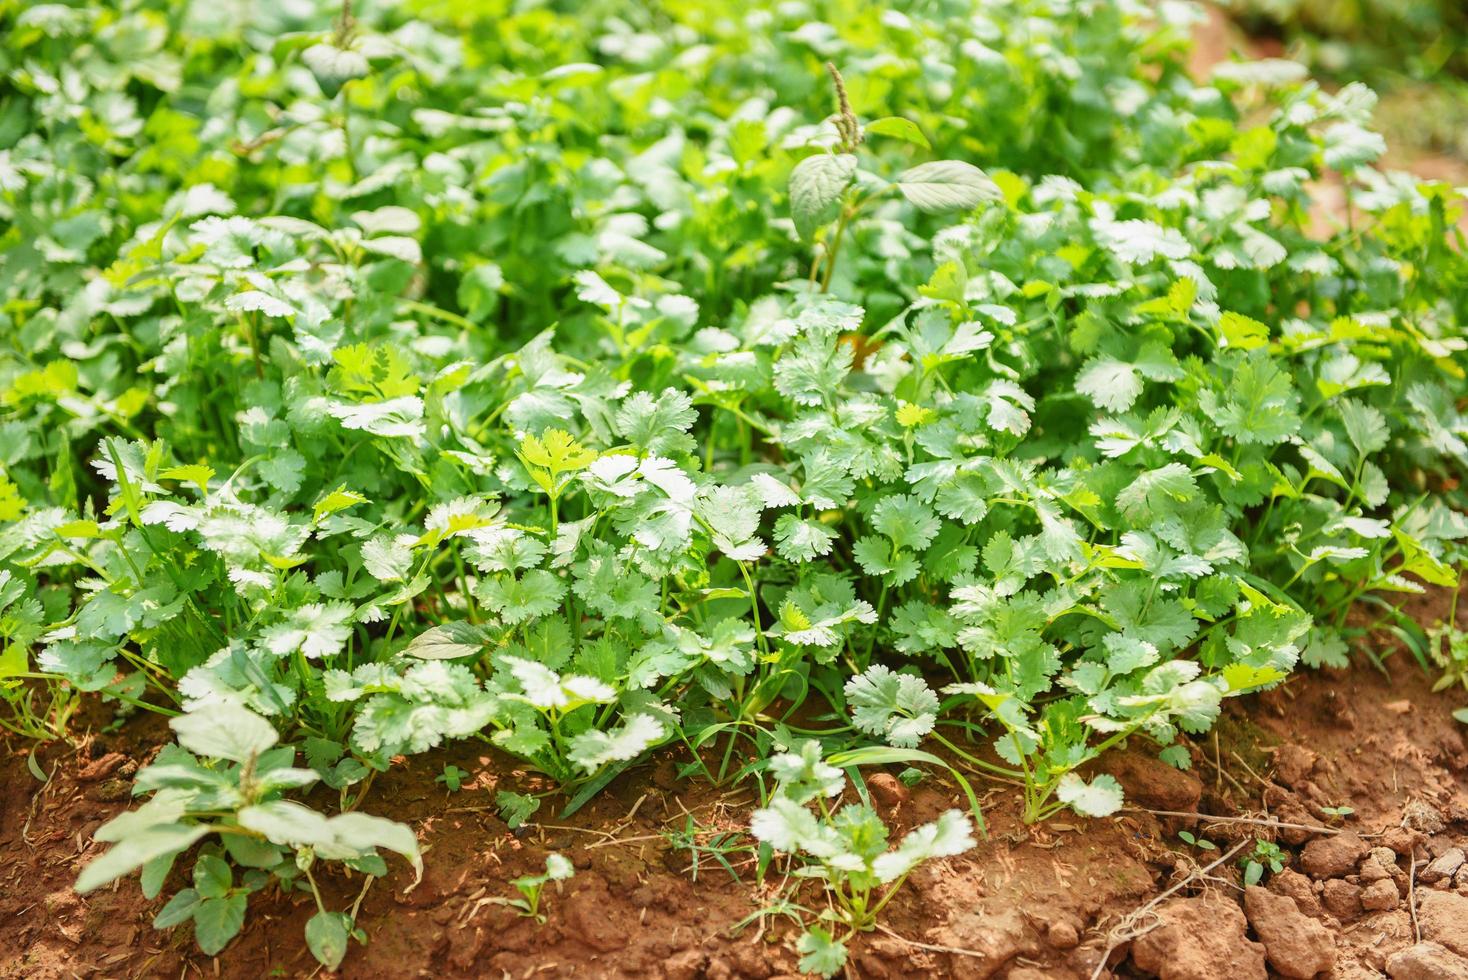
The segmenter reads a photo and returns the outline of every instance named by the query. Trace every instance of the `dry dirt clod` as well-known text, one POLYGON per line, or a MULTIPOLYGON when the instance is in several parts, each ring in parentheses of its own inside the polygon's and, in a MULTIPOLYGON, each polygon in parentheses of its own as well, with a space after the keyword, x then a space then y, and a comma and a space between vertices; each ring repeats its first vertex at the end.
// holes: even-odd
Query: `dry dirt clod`
POLYGON ((1410 828, 1403 827, 1389 829, 1383 833, 1379 839, 1381 845, 1391 850, 1400 857, 1409 858, 1422 845, 1424 838, 1421 833, 1410 828))
POLYGON ((1379 846, 1374 848, 1360 864, 1360 876, 1362 884, 1368 884, 1388 878, 1395 883, 1400 895, 1405 895, 1409 888, 1408 873, 1398 865, 1396 854, 1389 848, 1379 846))
POLYGON ((1063 920, 1058 920, 1049 924, 1046 934, 1047 942, 1054 948, 1062 950, 1068 950, 1076 947, 1079 943, 1079 933, 1077 928, 1073 923, 1063 920))
POLYGON ((1410 800, 1403 809, 1402 826, 1430 835, 1439 833, 1445 828, 1445 823, 1441 814, 1436 808, 1420 800, 1410 800))
POLYGON ((1394 980, 1468 980, 1468 961, 1437 943, 1422 942, 1397 952, 1386 960, 1386 973, 1394 980))
POLYGON ((1131 956, 1137 967, 1156 975, 1162 980, 1214 980, 1222 976, 1234 980, 1264 980, 1266 976, 1264 946, 1247 939, 1245 915, 1234 902, 1215 895, 1205 895, 1194 898, 1172 899, 1159 909, 1160 926, 1135 941, 1131 956))
POLYGON ((1319 879, 1336 878, 1351 873, 1369 850, 1368 846, 1357 834, 1348 832, 1314 839, 1306 845, 1301 855, 1301 866, 1314 877, 1319 879))
POLYGON ((1282 785, 1294 788, 1305 781, 1313 774, 1319 760, 1318 754, 1307 748, 1291 743, 1286 743, 1275 749, 1274 758, 1277 779, 1282 785))
POLYGON ((1429 884, 1454 876, 1465 863, 1465 851, 1455 846, 1443 852, 1443 853, 1417 872, 1418 881, 1429 884))
POLYGON ((1389 878, 1383 878, 1368 885, 1361 891, 1360 902, 1363 908, 1370 911, 1386 911, 1397 907, 1400 902, 1400 895, 1396 884, 1389 878))
POLYGON ((866 778, 866 784, 872 796, 880 808, 889 813, 896 810, 908 800, 910 795, 908 788, 890 773, 878 773, 866 778))
POLYGON ((1336 958, 1335 944, 1329 931, 1318 922, 1303 914, 1291 897, 1275 894, 1259 886, 1251 886, 1246 889, 1244 902, 1247 919, 1263 943, 1268 961, 1282 976, 1306 980, 1333 968, 1336 958))
POLYGON ((1343 922, 1351 921, 1360 915, 1362 909, 1361 900, 1362 889, 1358 886, 1342 879, 1332 879, 1325 882, 1322 892, 1322 902, 1328 912, 1343 922))
POLYGON ((1295 901, 1296 906, 1305 914, 1314 918, 1322 915, 1323 909, 1320 899, 1316 892, 1314 883, 1307 877, 1292 869, 1287 868, 1270 877, 1268 886, 1270 890, 1280 895, 1287 896, 1295 901))
POLYGON ((946 927, 932 932, 926 937, 929 942, 970 951, 972 955, 950 957, 950 967, 955 980, 987 980, 1017 956, 1035 954, 1039 948, 1033 932, 1023 914, 1017 909, 1008 909, 994 914, 986 914, 981 909, 950 922, 946 927))
POLYGON ((1422 937, 1440 944, 1460 956, 1468 956, 1468 896, 1451 892, 1428 891, 1419 893, 1417 915, 1422 937))
POLYGON ((77 773, 77 782, 95 782, 105 778, 124 766, 129 760, 127 756, 117 752, 111 752, 82 766, 77 773))
MULTIPOLYGON (((618 922, 614 913, 619 908, 612 900, 605 881, 598 877, 589 877, 584 884, 564 900, 562 910, 568 931, 582 942, 600 952, 612 952, 623 948, 629 941, 633 930, 626 921, 618 922)), ((584 876, 578 876, 576 881, 582 881, 584 876)))
POLYGON ((1149 809, 1185 812, 1196 812, 1202 796, 1202 783, 1194 773, 1179 770, 1155 757, 1136 750, 1128 750, 1102 758, 1101 771, 1111 774, 1121 783, 1127 799, 1135 805, 1149 809))

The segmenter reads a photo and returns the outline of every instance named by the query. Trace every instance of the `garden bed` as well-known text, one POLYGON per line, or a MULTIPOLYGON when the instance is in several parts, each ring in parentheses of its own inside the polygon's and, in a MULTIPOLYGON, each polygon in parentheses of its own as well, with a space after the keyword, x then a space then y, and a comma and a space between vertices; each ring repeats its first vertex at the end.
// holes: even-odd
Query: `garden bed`
MULTIPOLYGON (((1289 855, 1288 873, 1267 888, 1288 895, 1323 885, 1335 905, 1316 914, 1335 950, 1337 978, 1377 976, 1393 954, 1415 943, 1407 896, 1389 909, 1343 912, 1359 892, 1360 855, 1346 874, 1300 877, 1303 845, 1345 831, 1394 850, 1398 873, 1468 843, 1468 758, 1452 695, 1434 694, 1421 670, 1401 651, 1384 659, 1385 675, 1369 667, 1308 674, 1226 712, 1218 734, 1192 743, 1192 771, 1178 773, 1139 747, 1103 762, 1127 787, 1130 810, 1115 820, 1064 818, 1030 828, 1020 822, 1013 790, 980 784, 990 836, 974 853, 918 873, 877 931, 854 945, 852 977, 1089 977, 1108 945, 1119 975, 1144 975, 1120 938, 1163 923, 1149 950, 1166 940, 1166 958, 1204 978, 1233 958, 1246 965, 1259 928, 1227 927, 1217 911, 1172 927, 1170 908, 1240 902, 1241 869, 1235 859, 1180 888, 1159 917, 1126 918, 1239 843, 1276 840, 1289 855), (1143 808, 1248 817, 1261 823, 1217 823, 1148 814, 1143 808), (1218 845, 1219 852, 1191 847, 1177 836, 1183 829, 1218 845), (1269 825, 1271 821, 1325 827, 1324 835, 1269 825), (1344 819, 1325 812, 1327 806, 1353 809, 1344 819)), ((401 870, 374 885, 361 904, 360 921, 371 939, 344 964, 342 977, 571 977, 766 978, 795 972, 794 924, 774 913, 758 919, 773 893, 753 886, 752 856, 744 849, 723 855, 742 881, 735 883, 715 855, 721 838, 743 840, 752 794, 674 780, 672 758, 624 775, 575 816, 511 831, 495 812, 495 790, 542 788, 504 757, 463 744, 393 768, 371 791, 372 809, 416 828, 424 845, 425 876, 418 886, 401 870), (512 894, 510 879, 539 871, 549 850, 570 854, 579 870, 562 890, 547 892, 545 927, 482 898, 512 894), (458 792, 449 793, 433 776, 450 763, 471 774, 458 792), (692 876, 693 851, 672 844, 691 830, 699 846, 697 879, 692 876)), ((125 806, 129 774, 164 738, 161 726, 133 725, 91 738, 81 749, 41 748, 36 759, 51 781, 44 786, 28 773, 21 746, 8 745, 0 780, 14 789, 0 804, 0 976, 17 980, 104 976, 309 976, 318 968, 296 938, 314 909, 309 896, 260 898, 243 933, 215 961, 193 948, 191 936, 155 934, 150 923, 159 906, 128 885, 80 898, 70 887, 96 849, 90 832, 125 806)), ((894 769, 866 780, 894 828, 913 827, 963 800, 936 775, 907 790, 894 769)), ((1422 936, 1468 953, 1468 919, 1418 918, 1422 936)), ((1468 874, 1415 887, 1468 901, 1468 874)), ((336 904, 354 902, 362 879, 325 878, 336 904)), ((1412 610, 1426 621, 1447 613, 1439 597, 1412 610)), ((809 886, 800 898, 819 903, 809 886)))
POLYGON ((795 3, 464 5, 315 3, 212 19, 194 5, 0 7, 0 226, 0 395, 0 725, 0 978, 430 976, 1074 978, 1435 977, 1468 972, 1467 638, 1454 596, 1468 552, 1468 404, 1462 168, 1434 159, 1390 175, 1364 86, 1317 84, 1273 47, 1237 63, 1222 17, 1114 1, 939 3, 919 16, 795 3), (87 65, 59 89, 40 66, 87 65))

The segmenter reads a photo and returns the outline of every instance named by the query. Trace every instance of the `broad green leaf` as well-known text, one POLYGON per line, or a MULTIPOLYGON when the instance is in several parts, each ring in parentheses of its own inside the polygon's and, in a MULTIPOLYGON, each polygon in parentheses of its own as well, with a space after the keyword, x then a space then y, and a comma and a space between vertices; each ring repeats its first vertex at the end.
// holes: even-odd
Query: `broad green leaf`
POLYGON ((211 831, 206 826, 175 824, 163 824, 132 833, 120 840, 84 868, 77 880, 76 890, 84 894, 140 868, 146 863, 162 856, 175 854, 188 848, 211 831))
POLYGON ((225 897, 204 899, 193 912, 195 936, 199 947, 206 955, 213 956, 220 952, 239 932, 244 922, 248 900, 248 895, 241 893, 225 897))
POLYGON ((1123 801, 1122 788, 1115 778, 1107 774, 1096 775, 1088 784, 1080 775, 1072 772, 1064 775, 1056 786, 1056 799, 1070 806, 1079 815, 1090 817, 1106 817, 1120 809, 1123 801))
POLYGON ((983 203, 1002 200, 1002 192, 982 170, 962 161, 944 160, 921 164, 903 172, 897 179, 897 186, 904 196, 917 208, 928 213, 936 213, 971 210, 983 203))
POLYGON ((789 180, 789 196, 791 216, 800 235, 806 239, 811 238, 816 230, 836 219, 840 213, 841 203, 845 191, 855 178, 857 170, 857 158, 851 154, 834 154, 818 153, 800 161, 791 172, 789 180))
POLYGON ((305 936, 308 948, 319 963, 328 970, 337 970, 346 954, 351 932, 351 919, 345 913, 325 911, 319 911, 306 923, 305 936))
POLYGON ((277 743, 278 737, 274 727, 258 714, 236 704, 219 704, 172 719, 169 724, 177 736, 180 745, 197 755, 244 763, 277 743))
POLYGON ((915 122, 902 117, 888 116, 867 123, 862 127, 865 134, 889 137, 930 149, 931 145, 915 122))

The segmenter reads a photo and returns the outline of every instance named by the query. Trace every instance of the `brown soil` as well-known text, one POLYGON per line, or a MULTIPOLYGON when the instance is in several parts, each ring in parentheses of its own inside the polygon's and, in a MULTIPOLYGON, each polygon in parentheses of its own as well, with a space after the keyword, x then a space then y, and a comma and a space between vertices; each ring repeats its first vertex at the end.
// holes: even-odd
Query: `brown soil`
MULTIPOLYGON (((1319 975, 1337 979, 1468 977, 1468 864, 1455 868, 1468 844, 1468 746, 1450 713, 1464 698, 1430 693, 1431 678, 1383 637, 1371 647, 1386 653, 1380 673, 1359 653, 1353 671, 1303 672, 1269 695, 1229 704, 1215 734, 1196 740, 1190 773, 1166 767, 1139 743, 1101 763, 1127 787, 1129 809, 1116 818, 1091 822, 1062 816, 1036 828, 1022 825, 1015 791, 995 785, 983 797, 989 836, 970 854, 918 872, 884 914, 882 929, 855 941, 848 974, 855 977, 1066 978, 1157 975, 1167 980, 1319 975), (1245 893, 1236 857, 1214 865, 1220 854, 1258 839, 1274 840, 1289 853, 1288 869, 1245 893), (1243 817, 1255 824, 1170 816, 1153 811, 1243 817), (1184 829, 1216 847, 1192 847, 1177 835, 1184 829)), ((796 973, 795 925, 788 917, 761 915, 784 882, 776 867, 759 886, 748 851, 728 855, 737 880, 706 852, 693 873, 690 853, 668 839, 694 822, 700 841, 747 828, 752 794, 675 780, 673 758, 624 776, 573 818, 556 820, 549 802, 530 829, 512 833, 492 806, 497 789, 545 789, 502 757, 463 743, 396 766, 375 785, 365 809, 415 826, 425 852, 425 879, 415 887, 400 864, 364 896, 358 921, 370 938, 348 954, 342 977, 567 977, 768 978, 796 973), (511 878, 540 871, 551 850, 570 855, 578 872, 559 892, 548 887, 543 926, 487 899, 512 895, 511 878), (433 781, 447 763, 473 774, 457 794, 433 781)), ((101 849, 90 839, 95 828, 128 805, 130 774, 168 739, 162 726, 147 717, 69 745, 36 749, 45 784, 28 772, 25 745, 0 743, 0 980, 111 977, 303 977, 318 973, 300 937, 314 906, 307 895, 264 892, 253 896, 245 930, 217 959, 199 954, 186 927, 157 933, 150 922, 162 902, 143 900, 134 878, 84 899, 70 888, 80 868, 101 849)), ((933 774, 909 792, 888 773, 866 773, 873 797, 897 832, 963 803, 954 786, 933 774)), ((1234 44, 1217 18, 1203 32, 1200 74, 1234 44)), ((349 908, 363 884, 339 875, 320 879, 331 908, 349 908)), ((1440 594, 1410 607, 1417 622, 1435 624, 1448 610, 1440 594)), ((815 908, 820 893, 808 885, 798 897, 815 908)))
MULTIPOLYGON (((1269 695, 1230 704, 1218 732, 1193 744, 1194 768, 1185 774, 1159 763, 1140 743, 1102 762, 1127 788, 1130 808, 1116 819, 1087 821, 1062 816, 1040 827, 1024 827, 1012 789, 993 785, 983 797, 990 836, 972 853, 918 873, 884 916, 884 928, 854 944, 852 976, 1089 977, 1108 946, 1118 976, 1198 977, 1288 975, 1333 959, 1333 978, 1380 977, 1388 959, 1422 937, 1442 944, 1410 955, 1468 953, 1468 872, 1436 875, 1454 859, 1452 848, 1468 846, 1468 747, 1450 713, 1462 699, 1430 693, 1430 680, 1404 651, 1385 656, 1382 674, 1361 655, 1353 671, 1304 673, 1269 695), (1235 859, 1199 875, 1221 852, 1256 837, 1276 840, 1290 853, 1289 869, 1244 903, 1235 859), (1329 829, 1330 833, 1157 815, 1142 808, 1249 817, 1329 829), (1219 849, 1190 848, 1177 834, 1187 828, 1219 849), (1322 808, 1354 807, 1343 821, 1322 808), (1148 903, 1187 878, 1166 902, 1148 903), (1420 913, 1414 933, 1409 897, 1420 913)), ((359 920, 371 940, 352 949, 344 977, 557 976, 763 978, 795 972, 795 925, 787 918, 757 916, 782 880, 774 870, 759 887, 747 852, 729 855, 739 882, 704 854, 694 883, 688 854, 666 838, 693 820, 708 833, 747 827, 750 793, 675 780, 672 758, 626 776, 564 823, 545 810, 534 828, 517 836, 495 815, 495 790, 541 788, 501 758, 462 744, 395 767, 373 788, 367 809, 414 825, 425 848, 425 878, 415 889, 401 865, 367 893, 359 920), (540 870, 550 849, 571 855, 578 873, 559 893, 548 889, 544 927, 486 899, 513 894, 510 878, 540 870), (474 774, 457 794, 432 781, 448 762, 474 774)), ((99 850, 91 831, 127 804, 128 775, 165 737, 159 725, 142 718, 114 733, 90 735, 79 748, 43 746, 36 761, 51 780, 44 785, 28 772, 22 745, 7 746, 0 769, 0 978, 307 976, 315 969, 299 937, 312 908, 309 896, 263 892, 253 897, 245 931, 213 962, 196 951, 186 927, 160 934, 149 923, 161 902, 144 901, 134 879, 83 899, 70 890, 79 868, 99 850)), ((872 771, 873 795, 896 828, 908 828, 962 802, 954 786, 933 775, 911 790, 872 771)), ((324 884, 333 907, 349 907, 362 883, 335 876, 324 884)), ((1441 597, 1416 604, 1418 621, 1432 623, 1447 610, 1441 597)), ((820 896, 808 885, 800 898, 815 907, 820 896)))

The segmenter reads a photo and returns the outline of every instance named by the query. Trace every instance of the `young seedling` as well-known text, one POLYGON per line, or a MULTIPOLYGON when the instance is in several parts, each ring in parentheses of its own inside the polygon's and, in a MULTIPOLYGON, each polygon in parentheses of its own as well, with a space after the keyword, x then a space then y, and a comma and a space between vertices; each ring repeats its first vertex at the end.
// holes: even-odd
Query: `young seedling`
POLYGON ((808 924, 798 943, 801 970, 831 977, 845 966, 848 942, 854 935, 875 929, 881 911, 900 890, 912 870, 925 861, 954 856, 975 847, 970 819, 960 810, 949 810, 934 821, 910 831, 894 849, 889 846, 889 830, 874 809, 865 803, 832 807, 831 800, 841 795, 846 780, 843 771, 823 761, 820 745, 809 739, 770 759, 769 769, 777 784, 768 804, 754 812, 750 828, 754 836, 775 851, 796 857, 796 876, 821 880, 831 906, 819 917, 826 925, 808 924))
POLYGON ((1268 873, 1280 873, 1289 859, 1289 855, 1272 841, 1256 840, 1255 848, 1239 857, 1239 862, 1244 871, 1244 882, 1247 886, 1260 884, 1268 873))
POLYGON ((537 797, 505 790, 496 792, 495 805, 498 813, 512 831, 520 830, 541 807, 542 801, 537 797))
POLYGON ((435 782, 442 783, 449 792, 458 792, 463 784, 465 778, 471 775, 468 771, 463 770, 453 764, 446 764, 441 774, 435 778, 435 782))
POLYGON ((416 838, 408 826, 354 811, 329 817, 283 797, 286 791, 309 786, 320 778, 315 771, 293 767, 295 749, 277 745, 278 734, 265 719, 243 707, 224 703, 171 720, 179 744, 167 747, 135 777, 138 791, 154 793, 141 807, 118 815, 96 831, 95 838, 113 845, 83 869, 75 888, 86 894, 141 868, 143 894, 150 899, 159 894, 176 860, 196 843, 212 836, 218 838, 194 861, 193 886, 174 895, 154 920, 160 929, 191 921, 200 948, 210 956, 219 952, 238 934, 245 920, 249 896, 274 878, 287 887, 300 887, 312 893, 319 912, 306 924, 307 945, 325 968, 335 969, 345 955, 354 917, 326 909, 311 870, 317 860, 332 860, 371 877, 388 873, 378 848, 395 851, 408 859, 420 876, 423 869, 416 838), (247 869, 237 886, 230 862, 247 869))
POLYGON ((736 831, 709 829, 700 826, 691 813, 686 819, 683 828, 664 832, 664 836, 673 849, 689 852, 690 865, 686 870, 693 882, 698 880, 703 860, 711 860, 724 870, 736 883, 743 880, 729 858, 733 856, 754 854, 755 849, 749 845, 744 835, 736 831))
POLYGON ((548 882, 555 882, 560 888, 560 883, 573 877, 575 870, 570 860, 557 852, 547 856, 544 874, 525 876, 512 880, 511 884, 519 891, 521 898, 494 897, 488 901, 516 909, 524 916, 533 918, 543 925, 547 918, 540 910, 543 889, 548 882))
POLYGON ((1199 837, 1188 831, 1180 831, 1178 834, 1179 838, 1189 845, 1204 851, 1208 851, 1217 850, 1217 845, 1210 841, 1199 837))

